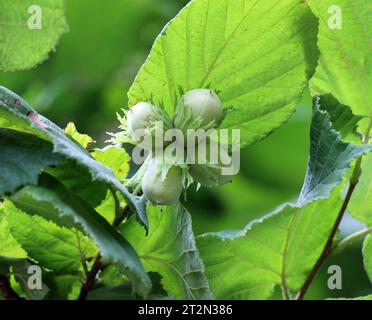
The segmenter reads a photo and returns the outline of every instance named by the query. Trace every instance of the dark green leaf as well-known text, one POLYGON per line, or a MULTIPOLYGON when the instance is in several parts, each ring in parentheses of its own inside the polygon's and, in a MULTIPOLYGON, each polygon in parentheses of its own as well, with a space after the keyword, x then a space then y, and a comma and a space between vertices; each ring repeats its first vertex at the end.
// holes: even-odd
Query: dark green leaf
POLYGON ((334 130, 340 133, 345 138, 348 134, 356 132, 357 124, 364 117, 354 115, 349 107, 339 103, 332 95, 328 94, 326 95, 320 96, 318 101, 318 105, 320 109, 327 112, 330 118, 330 121, 334 130))
POLYGON ((28 300, 41 300, 46 296, 49 291, 49 290, 48 286, 44 283, 42 281, 42 285, 41 289, 31 289, 28 283, 29 278, 33 275, 29 273, 29 268, 35 264, 32 264, 26 260, 23 261, 14 265, 12 269, 16 280, 17 281, 24 292, 28 300))
MULTIPOLYGON (((87 298, 89 300, 133 300, 136 298, 132 294, 130 286, 128 282, 116 285, 106 286, 97 289, 90 292, 87 298)), ((160 284, 161 278, 158 274, 154 273, 149 273, 153 284, 153 289, 151 293, 148 298, 150 300, 167 300, 174 299, 173 297, 169 297, 166 292, 160 284)))
POLYGON ((349 168, 351 162, 370 150, 372 150, 372 146, 364 145, 358 145, 342 141, 341 135, 332 128, 331 120, 329 114, 325 111, 320 110, 319 105, 324 102, 328 101, 318 97, 314 98, 313 115, 311 130, 311 137, 310 154, 307 172, 302 190, 298 202, 300 206, 314 199, 321 198, 327 198, 334 187, 342 181, 343 175, 349 168))
POLYGON ((18 128, 29 131, 42 138, 53 143, 54 152, 76 162, 80 166, 85 167, 89 172, 93 180, 101 181, 111 186, 121 192, 126 201, 128 206, 136 213, 138 221, 148 228, 145 203, 143 200, 131 195, 115 176, 114 172, 109 168, 94 159, 83 147, 66 135, 64 131, 49 120, 38 114, 29 104, 14 93, 7 89, 0 86, 0 116, 14 124, 18 128))
POLYGON ((27 184, 37 184, 38 178, 41 170, 48 166, 60 164, 63 160, 63 158, 57 154, 53 154, 53 146, 52 144, 32 135, 2 128, 0 128, 0 195, 16 191, 20 187, 27 184))
POLYGON ((11 199, 17 207, 27 213, 34 215, 40 215, 49 220, 52 220, 58 224, 68 218, 68 223, 74 222, 75 225, 79 225, 84 229, 86 233, 92 237, 100 249, 102 257, 106 262, 115 263, 120 266, 122 271, 132 282, 134 291, 144 296, 147 295, 151 287, 151 283, 139 260, 138 256, 132 247, 108 222, 89 206, 80 199, 68 191, 65 187, 52 177, 45 175, 42 175, 38 186, 28 186, 23 188, 13 195, 11 199))

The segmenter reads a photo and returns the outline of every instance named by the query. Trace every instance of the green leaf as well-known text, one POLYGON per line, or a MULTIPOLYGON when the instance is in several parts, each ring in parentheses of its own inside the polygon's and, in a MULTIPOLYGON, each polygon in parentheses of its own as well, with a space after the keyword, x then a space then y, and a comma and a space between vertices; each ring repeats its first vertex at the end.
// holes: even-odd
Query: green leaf
POLYGON ((11 285, 19 295, 26 298, 30 300, 40 300, 44 298, 49 291, 48 287, 44 282, 41 289, 30 289, 28 283, 28 279, 30 278, 31 274, 28 273, 30 267, 36 265, 31 263, 26 259, 11 258, 0 256, 0 272, 8 275, 12 275, 15 277, 10 277, 11 285))
POLYGON ((22 263, 26 261, 26 259, 24 258, 17 258, 4 256, 0 255, 0 273, 7 274, 10 272, 11 267, 19 263, 22 263))
POLYGON ((114 172, 115 176, 118 180, 122 180, 126 178, 129 172, 130 164, 130 157, 123 148, 119 148, 115 146, 108 146, 103 149, 96 149, 92 152, 92 156, 93 156, 95 160, 110 168, 114 172))
POLYGON ((0 72, 28 69, 43 61, 48 57, 48 53, 54 49, 59 39, 63 33, 67 32, 68 28, 64 14, 65 12, 63 0, 37 0, 39 1, 27 0, 18 1, 10 0, 2 0, 0 4, 0 10, 1 14, 0 19, 0 72), (29 21, 34 22, 35 11, 28 12, 36 5, 41 9, 41 29, 35 29, 29 28, 29 21))
POLYGON ((6 211, 10 230, 12 235, 27 253, 29 257, 36 261, 45 268, 64 273, 73 273, 77 274, 82 268, 82 257, 91 257, 97 254, 98 250, 91 240, 77 231, 73 231, 59 226, 38 216, 31 216, 17 209, 11 202, 7 201, 4 206, 4 211, 6 211))
POLYGON ((52 144, 32 135, 7 129, 0 128, 0 165, 1 169, 0 174, 0 195, 14 191, 21 186, 28 184, 36 184, 41 170, 48 166, 56 165, 62 162, 63 158, 61 156, 52 153, 53 149, 52 144))
POLYGON ((148 229, 148 224, 146 214, 145 202, 143 198, 138 198, 130 194, 126 188, 124 188, 111 169, 97 161, 79 144, 66 135, 64 131, 49 120, 39 114, 25 101, 14 93, 7 89, 0 86, 0 116, 12 123, 17 127, 30 132, 44 139, 53 143, 54 148, 54 152, 76 162, 80 166, 85 167, 89 172, 93 180, 101 181, 120 191, 131 210, 136 213, 138 221, 148 229))
POLYGON ((74 123, 70 122, 67 126, 66 125, 65 132, 81 145, 85 148, 96 142, 91 138, 91 137, 85 134, 82 134, 78 132, 74 123))
POLYGON ((134 298, 132 294, 130 285, 127 281, 127 283, 115 285, 101 287, 95 290, 91 291, 88 295, 87 300, 134 300, 134 298))
POLYGON ((111 191, 108 191, 105 198, 99 206, 94 209, 109 222, 112 223, 114 222, 116 214, 116 202, 114 197, 111 191))
POLYGON ((372 237, 370 233, 365 239, 364 242, 362 252, 363 253, 364 267, 371 282, 372 284, 372 237))
POLYGON ((189 173, 196 182, 204 186, 211 188, 216 188, 231 182, 231 176, 222 175, 221 171, 222 167, 207 164, 203 165, 194 164, 189 166, 189 173))
POLYGON ((318 38, 318 46, 321 53, 315 75, 311 82, 313 92, 319 94, 326 93, 330 93, 334 96, 342 103, 351 107, 354 114, 365 115, 372 116, 372 92, 370 89, 372 86, 372 40, 371 36, 372 30, 372 21, 370 17, 372 13, 372 2, 363 0, 309 0, 308 3, 314 14, 319 18, 320 24, 318 38), (335 12, 331 14, 327 12, 333 5, 337 5, 341 11, 342 24, 340 29, 330 27, 329 22, 334 22, 335 12))
POLYGON ((110 266, 105 267, 102 271, 100 275, 100 285, 109 286, 122 284, 125 280, 125 278, 118 268, 114 265, 110 265, 110 266))
MULTIPOLYGON (((107 185, 101 181, 92 181, 88 168, 81 166, 74 161, 68 161, 68 162, 55 168, 48 168, 47 173, 55 177, 63 183, 68 188, 93 207, 100 207, 96 209, 109 221, 112 221, 111 217, 115 216, 115 203, 113 199, 111 191, 108 191, 107 185)), ((112 170, 118 180, 124 179, 127 175, 129 171, 129 156, 124 149, 113 146, 109 146, 103 149, 95 149, 91 154, 95 160, 103 164, 112 170)))
MULTIPOLYGON (((128 282, 125 282, 120 284, 101 287, 95 290, 91 291, 88 295, 87 300, 133 300, 136 298, 132 294, 130 286, 128 282)), ((151 300, 168 299, 172 299, 172 297, 168 297, 166 293, 160 283, 161 279, 156 273, 150 273, 153 285, 153 289, 148 299, 151 300)))
POLYGON ((36 184, 41 170, 48 166, 56 165, 62 162, 63 158, 57 154, 53 154, 53 148, 52 144, 32 135, 2 128, 0 128, 0 165, 2 169, 0 175, 0 195, 10 192, 14 192, 19 187, 26 184, 36 184))
POLYGON ((46 299, 51 300, 77 300, 81 287, 81 278, 77 276, 71 275, 61 275, 51 272, 47 272, 49 273, 44 272, 43 276, 43 280, 47 285, 50 290, 47 295, 46 299))
POLYGON ((327 112, 320 110, 319 106, 328 101, 320 97, 315 97, 314 100, 312 125, 311 128, 311 135, 310 154, 307 172, 302 190, 298 200, 298 204, 302 205, 314 199, 321 198, 327 198, 332 190, 341 182, 344 174, 349 168, 351 162, 370 150, 372 150, 372 146, 368 145, 358 145, 342 141, 341 135, 332 128, 331 118, 327 112))
POLYGON ((13 265, 13 272, 15 279, 19 284, 21 288, 25 294, 27 299, 30 300, 41 300, 46 296, 49 291, 49 290, 48 286, 44 283, 42 281, 42 288, 40 289, 31 289, 28 284, 28 279, 30 278, 31 274, 29 274, 29 269, 33 264, 26 260, 23 260, 13 265))
POLYGON ((218 92, 225 109, 234 110, 228 113, 221 127, 241 129, 242 144, 249 144, 261 139, 280 126, 292 115, 306 85, 314 70, 318 52, 315 45, 317 28, 315 19, 306 4, 296 0, 275 1, 275 5, 268 1, 246 0, 222 0, 218 1, 206 0, 194 0, 189 3, 167 26, 158 37, 150 54, 129 92, 129 105, 132 106, 141 101, 150 101, 161 106, 172 116, 182 92, 197 88, 209 88, 218 92))
POLYGON ((307 274, 311 269, 321 253, 336 218, 341 203, 338 188, 331 199, 314 201, 301 208, 288 204, 272 214, 247 225, 245 229, 238 231, 228 231, 202 235, 197 238, 197 244, 206 267, 206 274, 209 280, 211 288, 217 299, 267 299, 272 295, 274 286, 278 285, 295 290, 300 288, 307 274))
POLYGON ((56 178, 64 184, 64 186, 70 190, 77 195, 91 206, 94 207, 100 205, 103 200, 106 196, 108 188, 106 184, 101 181, 93 180, 89 171, 86 167, 83 167, 74 161, 69 160, 62 164, 57 167, 49 168, 44 171, 56 178))
POLYGON ((32 215, 40 215, 59 224, 67 218, 69 222, 74 221, 75 225, 80 225, 90 237, 91 236, 99 248, 102 256, 105 262, 118 264, 121 268, 122 272, 132 281, 134 291, 146 297, 151 287, 151 283, 139 260, 138 256, 130 244, 102 217, 95 211, 85 203, 66 189, 63 185, 53 178, 44 174, 41 178, 38 186, 26 186, 13 195, 11 199, 16 206, 25 212, 32 215), (54 218, 59 216, 59 220, 54 218))
POLYGON ((372 293, 371 295, 363 296, 352 298, 336 298, 326 299, 329 300, 372 300, 372 293))
POLYGON ((134 223, 133 219, 122 225, 120 229, 122 234, 132 243, 140 256, 145 267, 149 271, 157 272, 163 277, 162 284, 167 293, 173 295, 178 299, 210 299, 212 296, 209 290, 208 281, 204 274, 204 266, 197 250, 191 224, 191 218, 189 214, 181 204, 167 207, 163 210, 158 206, 149 205, 148 211, 151 228, 147 238, 140 232, 138 224, 134 223))
POLYGON ((4 256, 9 257, 22 259, 27 257, 27 253, 23 250, 19 243, 14 238, 10 232, 9 227, 8 219, 7 218, 5 204, 1 202, 0 207, 0 245, 1 243, 0 250, 0 256, 4 256))
POLYGON ((327 112, 330 118, 330 121, 334 130, 340 133, 343 138, 347 137, 351 133, 355 133, 356 131, 358 122, 364 117, 360 116, 355 116, 349 107, 344 105, 340 103, 330 94, 325 94, 327 95, 320 96, 318 102, 319 109, 327 112))
POLYGON ((348 209, 352 216, 358 219, 364 223, 368 226, 372 226, 372 162, 372 153, 370 153, 364 157, 362 161, 361 168, 362 173, 357 186, 354 192, 349 204, 348 209))

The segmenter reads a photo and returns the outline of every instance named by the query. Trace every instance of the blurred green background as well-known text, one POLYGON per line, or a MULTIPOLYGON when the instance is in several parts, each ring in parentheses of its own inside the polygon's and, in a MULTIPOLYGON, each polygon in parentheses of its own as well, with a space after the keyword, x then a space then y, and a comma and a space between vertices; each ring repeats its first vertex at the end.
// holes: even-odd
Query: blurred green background
MULTIPOLYGON (((144 61, 156 36, 164 26, 188 1, 180 0, 66 0, 67 16, 70 32, 64 35, 59 44, 48 60, 33 70, 0 75, 0 83, 23 96, 27 100, 41 113, 63 127, 70 121, 75 122, 79 131, 90 134, 102 148, 107 137, 106 131, 116 131, 118 125, 115 114, 127 104, 127 92, 139 68, 144 61)), ((299 193, 305 175, 309 143, 309 132, 311 117, 311 100, 309 94, 305 94, 303 101, 299 104, 297 112, 287 124, 263 141, 242 150, 241 165, 241 172, 233 179, 233 183, 216 190, 201 189, 197 192, 190 191, 186 205, 193 217, 193 225, 196 234, 227 229, 241 229, 250 221, 270 212, 284 202, 294 200, 299 193)), ((353 297, 370 293, 371 287, 363 269, 360 242, 342 253, 329 259, 320 273, 307 298, 321 298, 342 296, 353 297), (341 265, 344 273, 343 280, 343 290, 329 291, 327 287, 327 267, 332 264, 341 265)), ((342 235, 348 234, 361 226, 351 219, 346 219, 343 224, 342 235)))

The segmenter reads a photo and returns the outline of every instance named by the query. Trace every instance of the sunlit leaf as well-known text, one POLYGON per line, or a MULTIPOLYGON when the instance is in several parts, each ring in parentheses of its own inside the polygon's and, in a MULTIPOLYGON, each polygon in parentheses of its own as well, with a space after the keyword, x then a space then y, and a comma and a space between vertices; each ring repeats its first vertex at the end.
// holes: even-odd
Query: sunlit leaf
POLYGON ((310 8, 319 19, 320 24, 318 38, 318 45, 321 52, 316 73, 312 81, 312 90, 316 93, 330 93, 334 96, 342 103, 351 107, 354 114, 372 116, 372 92, 370 89, 372 86, 372 40, 371 36, 372 32, 372 20, 370 19, 372 12, 372 2, 363 0, 308 0, 310 8))
POLYGON ((286 205, 281 209, 267 216, 248 225, 242 231, 227 231, 202 235, 197 238, 197 244, 206 267, 206 272, 212 290, 217 299, 267 299, 272 295, 274 286, 278 285, 294 290, 299 289, 321 252, 338 213, 341 203, 339 196, 339 190, 336 190, 332 199, 314 201, 301 208, 293 205, 286 205))
POLYGON ((365 223, 365 224, 372 227, 372 153, 370 153, 363 158, 361 166, 361 176, 358 184, 354 192, 348 207, 348 209, 352 215, 354 217, 365 223))
POLYGON ((66 133, 85 148, 94 143, 94 140, 89 136, 85 134, 82 134, 78 132, 74 123, 71 122, 66 126, 65 131, 66 133))
POLYGON ((157 272, 163 277, 162 284, 167 292, 179 299, 209 299, 212 297, 204 271, 204 266, 197 249, 192 231, 191 220, 190 214, 186 210, 180 203, 174 206, 166 207, 163 211, 160 207, 154 206, 149 206, 149 219, 151 227, 147 238, 141 233, 138 225, 131 219, 121 227, 121 233, 131 242, 141 258, 146 270, 157 272))
POLYGON ((316 41, 316 22, 307 5, 297 0, 287 0, 274 2, 253 0, 222 0, 218 1, 206 0, 193 0, 171 21, 158 37, 150 54, 129 92, 129 106, 141 101, 150 101, 164 107, 167 112, 172 115, 180 97, 180 91, 185 92, 197 88, 209 88, 218 92, 225 108, 233 108, 233 112, 228 113, 222 126, 226 128, 240 128, 242 144, 249 144, 261 139, 280 126, 291 116, 314 69, 317 56, 316 41))
POLYGON ((31 216, 21 211, 8 201, 4 205, 4 211, 6 212, 10 230, 12 235, 27 253, 29 257, 41 264, 44 268, 67 273, 78 273, 82 266, 82 259, 85 257, 91 257, 97 254, 98 250, 92 241, 85 236, 81 235, 78 231, 74 231, 58 226, 51 221, 47 221, 38 216, 31 216))

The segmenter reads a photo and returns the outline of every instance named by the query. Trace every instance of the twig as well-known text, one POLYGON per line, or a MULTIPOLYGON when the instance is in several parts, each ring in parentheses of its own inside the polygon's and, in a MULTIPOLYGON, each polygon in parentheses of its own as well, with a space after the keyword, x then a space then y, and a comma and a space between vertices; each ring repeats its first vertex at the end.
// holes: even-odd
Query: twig
MULTIPOLYGON (((310 272, 307 277, 303 285, 296 296, 296 300, 302 300, 310 286, 321 266, 328 256, 332 253, 333 247, 333 241, 336 234, 341 221, 347 208, 350 201, 353 193, 359 181, 361 175, 361 171, 362 155, 356 162, 352 176, 350 180, 350 184, 346 195, 334 225, 328 237, 327 241, 321 254, 310 272)), ((363 139, 363 144, 368 144, 370 138, 369 136, 372 129, 372 118, 371 118, 367 129, 363 139)))
POLYGON ((131 210, 127 205, 121 212, 117 217, 116 215, 114 222, 113 220, 112 226, 115 228, 119 227, 124 220, 130 215, 131 211, 131 210))
POLYGON ((341 208, 338 214, 337 218, 329 235, 327 241, 321 254, 310 272, 307 277, 303 285, 297 295, 296 300, 302 300, 310 286, 321 266, 326 259, 332 251, 333 244, 333 240, 336 234, 341 221, 354 191, 356 186, 356 182, 350 185, 347 194, 344 200, 341 208))
POLYGON ((109 188, 111 192, 114 199, 115 207, 115 219, 117 219, 121 214, 121 209, 120 200, 117 195, 115 189, 111 186, 109 186, 109 188))
POLYGON ((85 283, 82 285, 78 299, 79 300, 85 300, 87 297, 89 293, 94 287, 97 275, 100 270, 101 270, 102 266, 101 259, 101 255, 98 255, 95 260, 91 270, 89 272, 86 279, 85 283))

